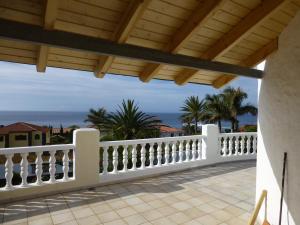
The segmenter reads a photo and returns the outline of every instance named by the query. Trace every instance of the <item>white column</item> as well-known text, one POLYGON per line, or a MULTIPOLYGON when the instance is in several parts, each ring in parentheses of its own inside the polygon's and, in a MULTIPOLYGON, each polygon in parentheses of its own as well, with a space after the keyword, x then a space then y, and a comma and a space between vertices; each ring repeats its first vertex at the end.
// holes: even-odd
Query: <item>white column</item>
POLYGON ((206 159, 204 164, 208 164, 215 163, 219 162, 221 157, 220 153, 218 137, 219 137, 219 130, 217 125, 212 124, 202 125, 202 135, 206 136, 205 137, 202 142, 202 157, 206 157, 201 159, 206 159))
POLYGON ((100 163, 99 156, 99 141, 100 135, 98 130, 90 128, 79 129, 74 131, 73 136, 73 142, 75 145, 75 161, 74 165, 75 165, 74 171, 76 182, 79 186, 91 186, 99 183, 99 166, 100 168, 99 161, 100 163))

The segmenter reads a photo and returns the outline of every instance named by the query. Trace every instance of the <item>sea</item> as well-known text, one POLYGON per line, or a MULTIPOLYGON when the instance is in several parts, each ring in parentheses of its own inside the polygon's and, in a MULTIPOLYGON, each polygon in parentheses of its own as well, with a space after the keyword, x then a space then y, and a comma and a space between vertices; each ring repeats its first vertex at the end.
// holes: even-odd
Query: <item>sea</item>
MULTIPOLYGON (((17 122, 26 122, 44 126, 61 127, 59 126, 68 127, 74 125, 81 127, 87 127, 89 124, 83 121, 86 119, 88 112, 66 112, 42 111, 0 111, 0 125, 6 125, 11 124, 17 122)), ((162 120, 163 124, 173 127, 178 128, 182 128, 182 123, 180 120, 180 113, 156 113, 150 112, 146 114, 155 116, 162 120)), ((257 125, 257 117, 249 114, 238 117, 240 122, 240 126, 247 124, 248 125, 257 125)), ((223 121, 221 125, 225 128, 230 127, 230 123, 227 121, 223 121)))

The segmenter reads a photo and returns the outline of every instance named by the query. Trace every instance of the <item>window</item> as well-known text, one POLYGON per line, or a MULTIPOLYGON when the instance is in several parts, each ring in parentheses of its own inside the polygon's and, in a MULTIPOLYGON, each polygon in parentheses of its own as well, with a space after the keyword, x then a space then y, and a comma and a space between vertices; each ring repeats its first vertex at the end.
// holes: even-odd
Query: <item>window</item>
POLYGON ((34 139, 36 140, 40 140, 40 135, 39 134, 35 134, 34 139))
POLYGON ((3 142, 4 141, 4 137, 2 136, 0 136, 0 142, 3 142))
POLYGON ((15 138, 15 140, 19 141, 23 140, 27 140, 27 136, 25 135, 16 135, 15 138))

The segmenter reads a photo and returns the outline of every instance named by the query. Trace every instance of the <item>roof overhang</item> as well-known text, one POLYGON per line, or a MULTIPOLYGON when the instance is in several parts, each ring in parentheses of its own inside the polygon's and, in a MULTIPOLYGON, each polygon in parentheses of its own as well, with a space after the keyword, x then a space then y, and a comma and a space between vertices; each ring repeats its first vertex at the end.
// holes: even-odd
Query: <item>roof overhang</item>
POLYGON ((263 72, 252 68, 277 49, 277 41, 280 34, 300 8, 300 0, 273 0, 255 1, 207 0, 173 1, 149 0, 111 1, 101 0, 97 1, 51 0, 39 0, 32 2, 21 0, 2 0, 0 4, 0 60, 38 65, 37 71, 44 72, 47 66, 84 70, 94 72, 96 77, 102 78, 106 74, 120 74, 139 77, 141 81, 147 82, 154 79, 174 80, 179 86, 189 82, 212 85, 218 88, 229 82, 237 76, 244 76, 256 78, 262 78, 263 72))

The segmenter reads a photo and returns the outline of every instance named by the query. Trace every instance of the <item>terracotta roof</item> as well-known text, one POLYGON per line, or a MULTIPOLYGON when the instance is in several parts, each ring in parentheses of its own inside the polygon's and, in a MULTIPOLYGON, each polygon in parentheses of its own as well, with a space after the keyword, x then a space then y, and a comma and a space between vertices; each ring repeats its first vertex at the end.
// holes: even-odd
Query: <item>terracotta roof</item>
POLYGON ((182 130, 177 128, 166 126, 160 126, 159 128, 161 133, 162 131, 163 133, 166 132, 170 133, 173 132, 181 132, 182 130))
POLYGON ((7 134, 11 133, 24 132, 39 131, 43 132, 43 133, 48 131, 49 129, 45 127, 43 127, 36 125, 23 122, 18 122, 0 128, 0 134, 7 134))

